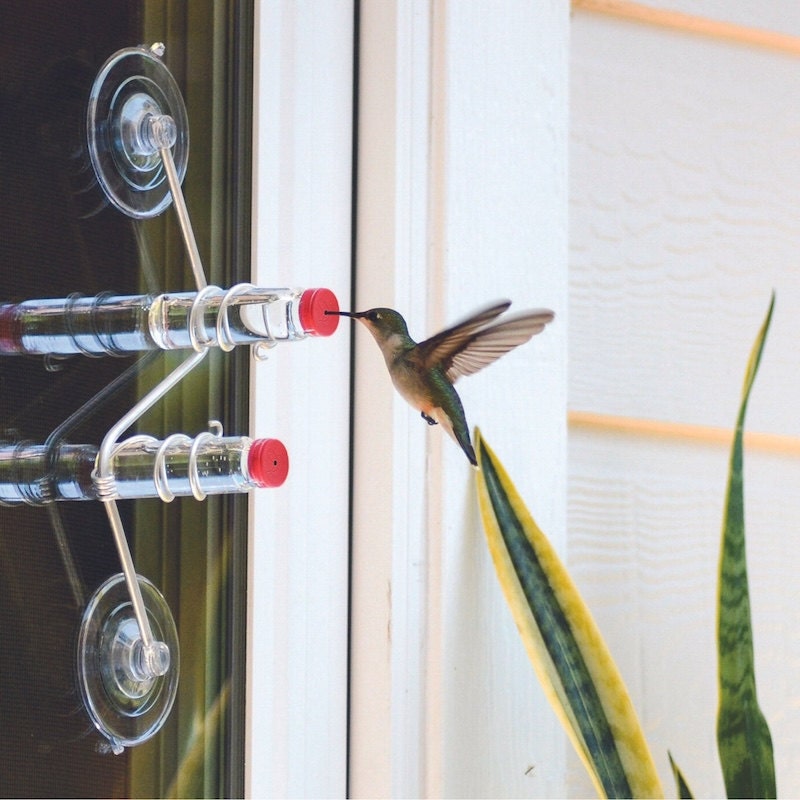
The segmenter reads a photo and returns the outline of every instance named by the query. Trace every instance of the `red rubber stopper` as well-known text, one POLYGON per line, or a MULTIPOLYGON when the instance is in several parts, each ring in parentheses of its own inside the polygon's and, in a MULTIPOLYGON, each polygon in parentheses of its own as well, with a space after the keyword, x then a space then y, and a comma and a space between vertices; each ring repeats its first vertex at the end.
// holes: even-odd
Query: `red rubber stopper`
POLYGON ((287 451, 283 443, 276 439, 256 439, 252 443, 248 452, 248 470, 252 481, 262 488, 276 488, 282 485, 286 479, 289 468, 289 460, 287 451))
POLYGON ((307 334, 318 336, 331 336, 337 328, 339 323, 339 316, 335 314, 326 314, 326 312, 339 312, 339 307, 337 298, 331 290, 324 288, 317 288, 313 289, 307 289, 302 293, 299 304, 299 315, 300 323, 307 334))

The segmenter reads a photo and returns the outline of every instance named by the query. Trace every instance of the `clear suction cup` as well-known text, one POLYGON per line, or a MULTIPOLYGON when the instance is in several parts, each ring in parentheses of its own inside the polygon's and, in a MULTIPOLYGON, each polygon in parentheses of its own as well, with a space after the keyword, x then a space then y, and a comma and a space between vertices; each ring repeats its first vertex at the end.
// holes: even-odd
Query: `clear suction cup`
POLYGON ((137 47, 121 49, 111 56, 98 73, 91 90, 87 112, 88 149, 93 167, 99 183, 109 200, 120 210, 129 216, 140 219, 157 216, 173 201, 159 149, 165 147, 171 150, 179 181, 183 181, 188 160, 189 140, 187 114, 181 93, 172 75, 161 59, 163 44, 151 48, 137 47))
POLYGON ((151 582, 141 576, 137 576, 153 637, 149 646, 145 646, 127 589, 124 577, 122 573, 110 577, 95 593, 85 611, 80 629, 78 645, 78 677, 84 704, 96 728, 108 739, 113 753, 121 753, 124 748, 142 743, 159 731, 169 714, 177 692, 179 670, 179 651, 176 627, 165 599, 151 582))

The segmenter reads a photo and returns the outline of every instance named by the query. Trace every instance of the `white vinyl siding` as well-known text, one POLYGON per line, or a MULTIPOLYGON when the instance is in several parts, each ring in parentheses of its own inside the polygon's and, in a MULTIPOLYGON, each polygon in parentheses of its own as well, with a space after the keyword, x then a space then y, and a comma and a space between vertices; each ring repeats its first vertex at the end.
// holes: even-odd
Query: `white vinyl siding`
MULTIPOLYGON (((716 749, 715 724, 717 698, 715 632, 717 564, 730 443, 748 354, 775 288, 777 299, 775 315, 748 413, 747 430, 760 434, 744 454, 748 560, 759 695, 772 731, 780 795, 791 796, 800 792, 798 693, 794 678, 800 664, 800 638, 797 633, 799 485, 800 320, 795 310, 800 299, 800 151, 797 146, 800 129, 800 18, 794 2, 657 2, 659 14, 641 4, 577 1, 572 18, 570 115, 569 564, 612 649, 638 708, 668 795, 675 791, 666 757, 670 750, 698 796, 721 796, 724 791, 716 749)), ((571 795, 584 797, 592 788, 571 754, 571 795)))

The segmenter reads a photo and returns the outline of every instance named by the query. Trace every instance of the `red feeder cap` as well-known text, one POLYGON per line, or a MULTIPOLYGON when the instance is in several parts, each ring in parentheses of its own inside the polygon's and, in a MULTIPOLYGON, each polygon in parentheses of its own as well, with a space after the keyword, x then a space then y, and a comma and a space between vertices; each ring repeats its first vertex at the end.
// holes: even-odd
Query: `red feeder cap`
POLYGON ((286 479, 289 468, 289 460, 287 451, 283 443, 276 439, 256 439, 251 444, 247 458, 248 470, 252 481, 262 488, 276 488, 282 485, 286 479))
POLYGON ((337 328, 339 323, 339 316, 335 314, 329 314, 325 312, 339 312, 338 300, 333 292, 325 288, 316 288, 314 289, 307 289, 302 293, 299 304, 299 317, 300 323, 306 333, 317 336, 331 336, 337 328))

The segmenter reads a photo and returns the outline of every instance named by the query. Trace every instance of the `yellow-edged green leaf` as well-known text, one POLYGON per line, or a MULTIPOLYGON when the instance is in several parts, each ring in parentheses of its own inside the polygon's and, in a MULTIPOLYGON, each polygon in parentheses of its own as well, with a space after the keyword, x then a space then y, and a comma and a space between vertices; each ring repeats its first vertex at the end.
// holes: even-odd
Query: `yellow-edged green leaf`
POLYGON ((678 792, 678 797, 682 800, 693 800, 693 795, 683 774, 675 762, 671 753, 668 753, 670 765, 672 770, 678 792))
POLYGON ((745 416, 751 389, 758 369, 774 306, 774 294, 766 317, 751 351, 746 372, 732 449, 720 554, 717 632, 718 636, 718 660, 719 704, 717 720, 717 743, 728 797, 775 798, 776 788, 772 744, 769 728, 757 701, 751 620, 746 561, 743 483, 743 433, 745 416))
POLYGON ((594 621, 560 559, 531 516, 500 462, 476 429, 475 440, 480 470, 476 471, 480 509, 491 555, 502 587, 539 680, 591 776, 599 794, 606 797, 663 797, 661 784, 624 683, 594 621))

